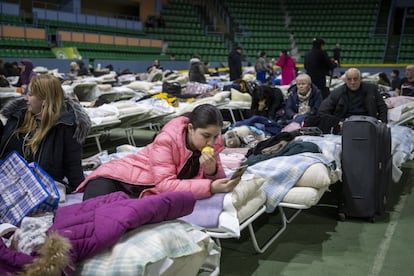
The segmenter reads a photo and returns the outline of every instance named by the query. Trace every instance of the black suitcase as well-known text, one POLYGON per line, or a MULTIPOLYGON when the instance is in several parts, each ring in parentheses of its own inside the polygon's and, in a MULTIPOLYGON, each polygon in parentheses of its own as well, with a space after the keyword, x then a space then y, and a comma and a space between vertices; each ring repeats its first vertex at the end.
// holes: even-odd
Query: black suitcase
POLYGON ((342 200, 339 210, 339 219, 344 220, 345 216, 367 218, 373 222, 376 215, 381 215, 384 213, 389 184, 392 182, 391 132, 387 125, 370 116, 352 116, 343 123, 342 136, 342 178, 343 182, 342 193, 342 200))

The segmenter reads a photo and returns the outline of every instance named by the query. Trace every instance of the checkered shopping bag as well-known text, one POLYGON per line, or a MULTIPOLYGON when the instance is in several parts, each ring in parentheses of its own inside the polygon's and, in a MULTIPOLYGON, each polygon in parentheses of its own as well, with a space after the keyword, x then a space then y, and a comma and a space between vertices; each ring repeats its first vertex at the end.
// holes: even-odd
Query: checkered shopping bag
POLYGON ((0 223, 9 223, 18 226, 24 217, 32 213, 38 213, 44 211, 52 211, 57 208, 59 200, 59 194, 57 191, 57 201, 56 194, 57 189, 52 178, 40 168, 37 164, 33 164, 33 169, 15 150, 0 161, 0 223))
POLYGON ((60 198, 59 190, 58 189, 53 178, 46 173, 36 162, 33 162, 28 165, 32 168, 32 169, 41 182, 46 188, 46 189, 49 193, 49 197, 41 204, 34 210, 33 210, 31 214, 35 214, 45 212, 50 212, 55 210, 59 204, 60 198))

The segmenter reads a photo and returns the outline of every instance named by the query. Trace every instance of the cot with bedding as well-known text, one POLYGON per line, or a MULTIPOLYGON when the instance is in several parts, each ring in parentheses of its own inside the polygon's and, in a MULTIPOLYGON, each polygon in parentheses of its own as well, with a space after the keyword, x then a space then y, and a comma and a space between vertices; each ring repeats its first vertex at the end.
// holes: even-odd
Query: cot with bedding
MULTIPOLYGON (((178 220, 171 220, 158 223, 144 225, 125 233, 115 245, 92 257, 82 261, 76 265, 74 275, 179 275, 196 275, 203 272, 212 275, 218 275, 219 271, 220 257, 220 249, 214 242, 200 227, 178 220)), ((60 206, 67 206, 82 201, 82 193, 73 194, 67 195, 66 201, 61 203, 60 206)))
MULTIPOLYGON (((246 175, 253 175, 262 179, 262 185, 256 186, 256 194, 252 197, 246 197, 241 200, 234 200, 233 197, 238 197, 232 193, 225 195, 218 201, 222 203, 214 205, 214 216, 210 215, 213 209, 199 208, 194 211, 193 218, 183 218, 188 222, 199 225, 206 229, 207 233, 218 241, 224 238, 238 238, 243 229, 248 228, 255 251, 262 253, 287 229, 287 225, 302 211, 316 205, 325 192, 329 190, 330 185, 341 179, 341 135, 325 135, 323 136, 298 136, 296 140, 313 142, 321 149, 321 153, 307 153, 286 157, 278 157, 263 161, 249 167, 246 175), (280 213, 281 226, 263 245, 259 245, 256 238, 253 222, 266 212, 274 212, 277 208, 280 213), (193 221, 194 217, 213 219, 217 220, 206 226, 205 222, 193 221), (284 210, 292 209, 293 213, 289 218, 284 210), (249 203, 249 207, 242 210, 242 207, 249 203), (208 209, 209 214, 199 213, 208 209)), ((397 182, 401 174, 399 168, 406 160, 413 158, 412 154, 414 142, 412 130, 406 127, 398 126, 391 126, 393 157, 393 180, 397 182)), ((228 174, 236 167, 228 168, 228 174)), ((226 153, 222 153, 222 160, 224 160, 226 153)), ((217 197, 209 200, 217 202, 217 197)), ((228 155, 232 149, 226 149, 228 155)), ((249 179, 245 179, 245 183, 249 183, 249 179)))
MULTIPOLYGON (((312 142, 318 145, 322 152, 321 154, 309 153, 277 157, 260 162, 248 168, 247 173, 262 177, 265 181, 261 188, 266 194, 265 202, 254 207, 256 211, 246 217, 240 219, 238 231, 230 231, 224 227, 222 231, 208 230, 209 234, 216 239, 229 238, 238 238, 241 230, 248 227, 254 248, 257 252, 262 253, 287 229, 287 225, 302 211, 317 205, 324 193, 329 190, 329 186, 341 179, 341 135, 325 135, 323 136, 298 136, 296 140, 312 142), (262 246, 258 244, 252 222, 266 212, 273 212, 277 209, 280 213, 281 225, 262 246), (293 213, 288 217, 285 210, 292 209, 293 213)), ((400 168, 404 162, 413 158, 414 142, 413 130, 407 127, 399 126, 391 126, 392 139, 393 171, 393 181, 397 183, 402 173, 400 168)), ((231 152, 233 149, 225 149, 231 152)), ((239 148, 234 150, 240 152, 239 148)))
MULTIPOLYGON (((329 186, 338 180, 339 171, 334 168, 322 154, 311 154, 307 153, 293 156, 277 157, 263 161, 249 167, 246 173, 247 177, 253 176, 262 180, 260 185, 255 186, 248 182, 242 180, 231 194, 233 198, 233 204, 236 208, 236 214, 238 221, 232 224, 234 228, 228 227, 229 208, 223 208, 223 212, 220 216, 222 224, 218 229, 208 229, 208 233, 217 240, 225 238, 239 238, 241 231, 247 227, 255 250, 257 253, 263 253, 287 228, 287 226, 302 210, 310 208, 318 203, 324 192, 328 190, 329 186), (259 245, 253 225, 254 221, 266 212, 269 213, 274 211, 278 209, 280 217, 280 227, 275 230, 264 244, 259 245), (239 194, 248 194, 243 188, 244 184, 256 190, 253 197, 245 196, 243 199, 239 194), (289 217, 285 211, 287 208, 295 210, 289 217), (247 212, 238 206, 248 206, 247 212), (272 185, 276 183, 281 185, 272 185)), ((226 164, 226 155, 240 156, 240 149, 226 149, 222 156, 223 164, 226 164)), ((333 150, 337 151, 337 145, 330 145, 333 150)), ((326 152, 326 156, 334 156, 332 153, 326 152)))

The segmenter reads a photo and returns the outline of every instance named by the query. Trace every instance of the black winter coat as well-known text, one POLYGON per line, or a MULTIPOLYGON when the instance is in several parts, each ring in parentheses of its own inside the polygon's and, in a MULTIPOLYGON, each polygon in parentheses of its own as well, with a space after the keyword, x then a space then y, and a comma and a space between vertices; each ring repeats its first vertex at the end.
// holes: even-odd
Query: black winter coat
POLYGON ((241 78, 242 76, 242 56, 238 51, 234 50, 232 51, 231 51, 228 57, 228 63, 229 69, 230 81, 236 80, 241 78))
POLYGON ((335 68, 335 64, 330 62, 329 55, 323 50, 315 47, 305 55, 304 61, 304 65, 306 72, 311 78, 312 82, 322 91, 326 86, 326 76, 330 74, 330 70, 332 70, 335 68))
MULTIPOLYGON (((319 108, 318 113, 320 115, 332 115, 340 119, 345 119, 347 112, 348 114, 349 103, 347 95, 347 85, 343 85, 331 92, 331 94, 324 100, 323 100, 319 108)), ((367 116, 371 116, 380 120, 385 123, 387 123, 387 118, 388 112, 387 107, 383 99, 378 90, 377 85, 368 83, 361 82, 361 89, 366 92, 365 102, 365 106, 367 110, 367 116)))
MULTIPOLYGON (((62 112, 60 117, 44 138, 35 156, 33 161, 37 162, 54 180, 66 184, 67 193, 71 192, 84 180, 84 176, 81 161, 82 160, 83 148, 82 144, 88 133, 91 125, 89 117, 83 109, 77 104, 71 100, 66 99, 66 110, 62 112), (67 183, 63 180, 66 178, 67 183)), ((17 138, 15 134, 16 129, 22 125, 27 108, 24 99, 18 99, 6 104, 0 113, 4 115, 8 119, 1 134, 0 147, 0 159, 4 158, 7 154, 14 150, 23 156, 22 144, 23 142, 23 137, 17 138)))

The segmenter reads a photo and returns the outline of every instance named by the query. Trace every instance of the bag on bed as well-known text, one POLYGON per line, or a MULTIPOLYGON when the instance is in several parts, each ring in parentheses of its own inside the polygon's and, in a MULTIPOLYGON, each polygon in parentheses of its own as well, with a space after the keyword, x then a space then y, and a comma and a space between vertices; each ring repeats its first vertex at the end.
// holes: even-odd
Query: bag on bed
POLYGON ((18 226, 24 217, 30 214, 53 211, 57 208, 60 198, 58 190, 53 179, 36 163, 28 164, 15 150, 9 154, 1 161, 0 166, 0 223, 9 223, 18 226))
POLYGON ((188 95, 192 95, 195 97, 196 97, 203 94, 209 93, 209 92, 213 91, 213 86, 207 84, 196 82, 188 82, 184 91, 183 94, 188 95))
POLYGON ((181 95, 182 90, 181 85, 179 82, 164 82, 162 86, 162 92, 169 93, 167 94, 172 95, 176 96, 181 95))

